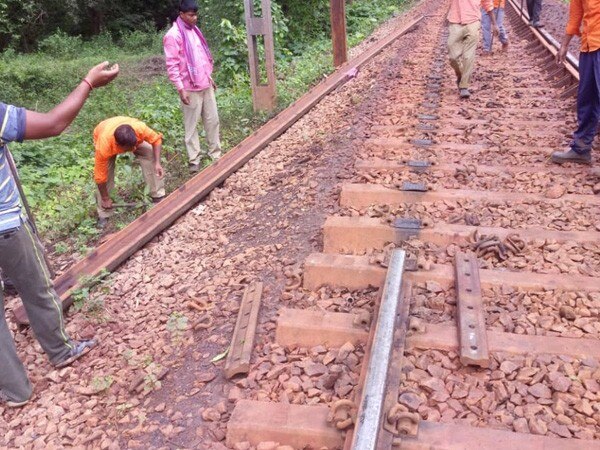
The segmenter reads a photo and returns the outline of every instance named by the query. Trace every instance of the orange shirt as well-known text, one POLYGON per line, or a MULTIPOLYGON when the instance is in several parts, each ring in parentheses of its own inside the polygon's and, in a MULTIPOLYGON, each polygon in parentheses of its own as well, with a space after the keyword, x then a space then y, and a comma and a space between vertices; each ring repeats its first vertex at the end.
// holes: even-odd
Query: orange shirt
POLYGON ((455 24, 467 25, 481 20, 481 7, 487 12, 493 9, 493 0, 451 0, 450 8, 447 17, 449 22, 455 24))
POLYGON ((567 35, 576 35, 581 36, 581 52, 591 52, 600 49, 600 2, 597 0, 571 0, 570 7, 569 20, 566 29, 567 35))
POLYGON ((505 6, 506 0, 494 0, 493 4, 494 6, 494 8, 505 8, 505 6))
POLYGON ((122 125, 129 125, 134 129, 137 139, 136 149, 144 140, 152 145, 162 144, 162 134, 156 132, 150 128, 144 123, 136 119, 122 116, 118 116, 104 120, 94 128, 93 138, 95 150, 95 156, 94 179, 97 184, 107 183, 108 177, 108 161, 117 155, 129 151, 119 146, 116 141, 114 135, 115 129, 122 125))

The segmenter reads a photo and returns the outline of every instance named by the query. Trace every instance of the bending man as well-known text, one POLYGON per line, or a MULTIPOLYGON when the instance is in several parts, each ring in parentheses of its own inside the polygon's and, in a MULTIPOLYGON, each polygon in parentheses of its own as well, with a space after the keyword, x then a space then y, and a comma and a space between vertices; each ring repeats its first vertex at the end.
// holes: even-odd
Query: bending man
POLYGON ((156 203, 163 199, 165 195, 164 182, 164 172, 160 162, 160 157, 162 149, 162 136, 137 119, 119 116, 105 120, 96 126, 93 137, 95 150, 95 157, 94 178, 97 185, 97 197, 99 222, 102 226, 113 213, 110 192, 114 186, 114 178, 116 155, 127 152, 133 152, 141 167, 144 179, 148 187, 152 201, 156 203))
MULTIPOLYGON (((37 339, 53 365, 58 368, 67 366, 91 349, 97 343, 92 340, 79 342, 71 340, 65 329, 61 303, 54 289, 43 256, 43 246, 34 234, 31 224, 25 215, 15 182, 8 161, 10 157, 6 144, 13 141, 19 142, 25 139, 38 139, 59 135, 75 118, 85 102, 92 88, 104 86, 117 76, 119 70, 118 66, 107 70, 108 63, 102 63, 89 71, 86 77, 63 102, 47 113, 39 113, 0 103, 0 268, 12 281, 23 302, 31 325, 37 339)), ((4 315, 0 319, 0 399, 9 407, 18 407, 28 403, 32 393, 32 387, 23 365, 17 355, 15 346, 4 315)), ((0 306, 4 307, 3 295, 0 289, 0 306)))

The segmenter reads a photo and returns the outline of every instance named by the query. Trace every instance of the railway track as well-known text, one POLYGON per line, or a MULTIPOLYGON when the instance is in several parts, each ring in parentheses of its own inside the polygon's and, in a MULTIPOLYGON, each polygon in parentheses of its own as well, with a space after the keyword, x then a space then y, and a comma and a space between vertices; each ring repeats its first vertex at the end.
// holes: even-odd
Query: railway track
POLYGON ((283 308, 277 321, 276 342, 290 362, 294 355, 311 355, 313 364, 297 364, 293 379, 262 374, 288 388, 282 402, 239 400, 228 423, 227 443, 233 448, 276 448, 276 443, 294 448, 411 449, 459 449, 474 448, 565 449, 600 448, 600 322, 600 223, 594 186, 598 181, 589 167, 551 165, 547 159, 552 151, 565 146, 574 125, 573 111, 577 80, 576 60, 571 58, 568 67, 558 69, 553 63, 554 41, 549 34, 531 30, 510 1, 508 23, 511 46, 508 54, 478 59, 475 93, 469 101, 459 101, 445 54, 446 33, 442 13, 434 14, 412 36, 420 43, 399 73, 384 80, 386 95, 372 99, 372 114, 355 135, 353 145, 361 149, 353 177, 341 183, 339 214, 328 217, 323 227, 323 252, 310 255, 305 261, 302 287, 292 284, 291 288, 315 293, 326 300, 346 288, 351 294, 307 308, 283 308))
MULTIPOLYGON (((106 306, 116 318, 101 329, 101 348, 83 368, 50 373, 34 380, 47 387, 24 416, 6 416, 10 424, 0 446, 53 445, 95 448, 222 448, 221 440, 236 450, 345 449, 589 449, 600 448, 600 277, 600 198, 594 192, 597 180, 591 168, 548 163, 550 153, 566 144, 575 125, 576 60, 561 68, 554 66, 551 35, 531 30, 514 10, 509 9, 507 25, 511 42, 509 53, 478 59, 471 100, 460 101, 447 60, 444 10, 436 2, 420 2, 403 25, 331 77, 265 127, 59 278, 56 286, 66 306, 81 274, 94 275, 107 266, 111 271, 163 230, 168 230, 140 252, 114 278, 106 306), (274 140, 328 94, 355 76, 355 70, 366 65, 365 72, 377 74, 365 90, 349 89, 350 101, 332 104, 356 118, 333 139, 351 147, 339 157, 324 147, 277 159, 292 139, 279 144, 274 140), (304 179, 316 174, 332 185, 340 180, 338 197, 316 240, 320 251, 295 261, 293 239, 307 239, 310 229, 289 240, 278 239, 316 219, 308 210, 326 196, 318 181, 304 179), (182 214, 273 141, 269 156, 217 192, 210 201, 169 228, 182 214), (313 168, 331 159, 343 165, 351 154, 357 155, 350 169, 335 171, 336 180, 313 168), (235 337, 224 371, 215 373, 211 358, 228 346, 232 330, 235 337), (182 341, 191 346, 191 359, 165 370, 182 341), (194 306, 187 331, 178 330, 188 303, 194 306), (269 173, 256 187, 242 177, 261 177, 261 168, 269 173), (366 63, 386 48, 385 54, 375 70, 366 63), (278 263, 287 284, 279 294, 278 263), (77 385, 86 377, 109 385, 77 385), (353 92, 369 94, 356 106, 353 92), (163 390, 150 395, 162 379, 163 390), (52 422, 65 417, 57 431, 52 422), (258 342, 250 346, 255 327, 258 342)), ((312 117, 307 123, 314 128, 324 126, 312 117)), ((27 322, 22 312, 16 312, 19 323, 27 322)))

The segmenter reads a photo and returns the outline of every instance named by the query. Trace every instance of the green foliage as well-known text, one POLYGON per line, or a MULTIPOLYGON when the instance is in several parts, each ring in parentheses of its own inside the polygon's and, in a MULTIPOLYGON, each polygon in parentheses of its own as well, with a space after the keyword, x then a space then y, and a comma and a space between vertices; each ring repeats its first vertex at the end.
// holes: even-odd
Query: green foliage
POLYGON ((169 317, 168 322, 167 320, 166 328, 169 332, 171 336, 171 340, 174 345, 180 344, 183 338, 184 334, 188 327, 188 319, 182 312, 174 311, 169 317))
POLYGON ((109 272, 103 269, 97 276, 82 276, 79 280, 80 287, 72 293, 73 305, 76 311, 82 311, 91 318, 95 319, 99 321, 104 319, 104 304, 103 297, 97 294, 106 294, 108 290, 108 285, 105 280, 109 272))
POLYGON ((82 46, 82 41, 80 37, 76 36, 71 36, 61 30, 57 30, 55 33, 40 41, 39 46, 40 51, 50 56, 61 58, 74 56, 81 52, 82 46))
POLYGON ((235 26, 227 19, 221 19, 220 27, 224 35, 217 57, 219 62, 219 72, 218 83, 222 80, 228 84, 236 84, 248 79, 247 68, 247 63, 248 53, 246 41, 246 33, 244 27, 240 26, 235 26))
POLYGON ((104 376, 95 376, 92 380, 91 385, 93 390, 96 394, 107 391, 111 387, 114 382, 114 378, 110 375, 106 375, 104 376))

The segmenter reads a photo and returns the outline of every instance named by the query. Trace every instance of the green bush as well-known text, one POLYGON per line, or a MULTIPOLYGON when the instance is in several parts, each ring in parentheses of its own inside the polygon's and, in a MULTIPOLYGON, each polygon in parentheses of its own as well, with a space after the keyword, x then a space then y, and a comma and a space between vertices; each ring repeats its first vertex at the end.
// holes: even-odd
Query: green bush
POLYGON ((71 36, 62 31, 58 30, 55 33, 39 42, 39 51, 47 55, 60 58, 73 57, 80 53, 82 46, 82 39, 78 36, 71 36))

